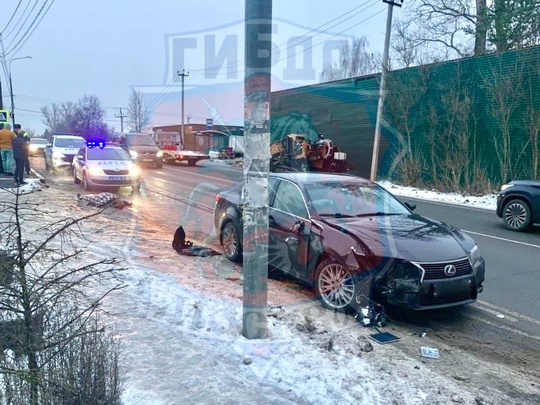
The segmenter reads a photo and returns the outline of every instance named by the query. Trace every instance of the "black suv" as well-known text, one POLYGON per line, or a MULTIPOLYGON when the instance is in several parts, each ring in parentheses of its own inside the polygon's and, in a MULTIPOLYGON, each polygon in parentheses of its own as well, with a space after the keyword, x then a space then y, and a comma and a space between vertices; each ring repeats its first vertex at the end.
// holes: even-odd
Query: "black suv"
POLYGON ((506 227, 515 231, 522 231, 527 229, 533 224, 540 223, 540 180, 516 180, 502 186, 497 195, 497 215, 502 218, 506 227))

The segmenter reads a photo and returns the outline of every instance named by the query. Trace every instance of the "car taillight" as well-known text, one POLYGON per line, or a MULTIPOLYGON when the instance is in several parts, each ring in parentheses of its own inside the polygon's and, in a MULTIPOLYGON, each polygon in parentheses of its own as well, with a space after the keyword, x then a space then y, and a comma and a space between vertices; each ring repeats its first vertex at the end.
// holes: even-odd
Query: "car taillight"
POLYGON ((216 197, 216 204, 217 204, 222 200, 222 196, 219 194, 217 194, 216 197))

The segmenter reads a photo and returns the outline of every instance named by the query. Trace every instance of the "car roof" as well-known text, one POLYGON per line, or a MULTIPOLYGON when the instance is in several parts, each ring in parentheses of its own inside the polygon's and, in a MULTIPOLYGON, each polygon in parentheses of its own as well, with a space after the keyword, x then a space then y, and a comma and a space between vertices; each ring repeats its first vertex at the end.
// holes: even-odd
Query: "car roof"
POLYGON ((125 149, 117 145, 106 144, 102 147, 88 147, 86 144, 85 146, 88 150, 93 149, 116 149, 124 151, 125 149))
POLYGON ((78 139, 85 139, 81 136, 75 135, 53 135, 53 137, 58 138, 64 138, 73 139, 71 138, 78 139))
POLYGON ((327 173, 303 172, 293 172, 291 173, 270 173, 270 177, 274 178, 278 178, 287 179, 297 183, 324 182, 332 181, 341 182, 345 181, 352 182, 356 182, 368 185, 373 184, 370 180, 360 177, 355 176, 348 174, 327 173))

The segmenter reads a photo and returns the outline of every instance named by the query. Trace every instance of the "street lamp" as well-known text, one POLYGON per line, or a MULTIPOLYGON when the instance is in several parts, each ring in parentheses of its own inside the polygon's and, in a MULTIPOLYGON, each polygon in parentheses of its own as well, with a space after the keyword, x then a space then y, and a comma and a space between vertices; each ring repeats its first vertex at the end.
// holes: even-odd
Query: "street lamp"
POLYGON ((14 103, 14 99, 12 82, 11 67, 11 63, 16 60, 25 59, 30 59, 33 57, 29 56, 25 56, 23 57, 19 57, 11 59, 8 64, 9 82, 10 92, 11 108, 11 112, 10 114, 13 127, 15 124, 14 103))

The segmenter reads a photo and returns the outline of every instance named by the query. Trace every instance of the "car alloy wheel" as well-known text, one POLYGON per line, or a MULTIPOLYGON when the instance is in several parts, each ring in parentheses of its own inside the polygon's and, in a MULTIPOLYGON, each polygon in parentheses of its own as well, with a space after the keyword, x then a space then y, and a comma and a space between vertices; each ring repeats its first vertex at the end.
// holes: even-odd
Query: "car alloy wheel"
POLYGON ((321 301, 323 306, 329 309, 340 311, 349 309, 352 302, 356 295, 356 288, 354 279, 351 273, 341 264, 328 259, 320 264, 317 269, 315 282, 316 292, 321 301))
POLYGON ((529 226, 531 217, 530 216, 530 210, 528 206, 524 201, 515 199, 508 202, 505 206, 503 213, 503 220, 506 227, 512 230, 516 231, 520 231, 524 230, 529 226))
POLYGON ((224 253, 227 259, 233 262, 238 262, 241 254, 241 246, 239 237, 236 229, 232 222, 227 222, 224 227, 222 231, 221 238, 221 243, 224 250, 224 253))

